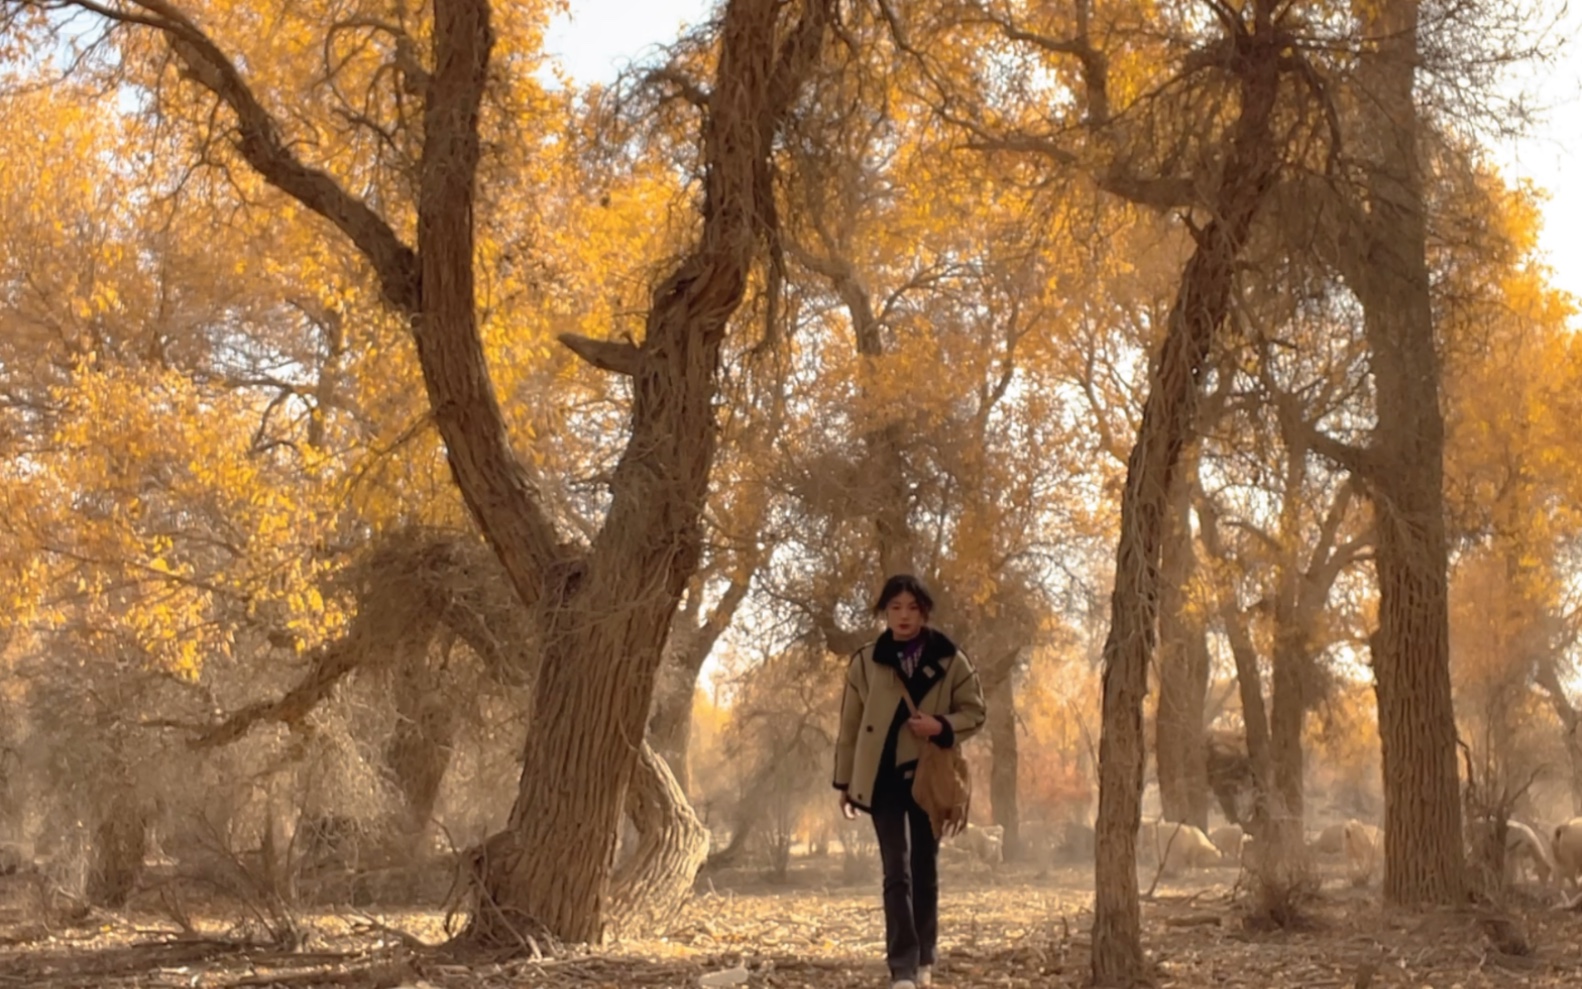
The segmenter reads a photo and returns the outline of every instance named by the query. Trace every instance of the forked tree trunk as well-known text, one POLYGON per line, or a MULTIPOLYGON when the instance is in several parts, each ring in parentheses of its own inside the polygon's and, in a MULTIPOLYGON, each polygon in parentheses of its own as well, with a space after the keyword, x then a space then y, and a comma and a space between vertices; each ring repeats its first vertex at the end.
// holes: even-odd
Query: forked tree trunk
POLYGON ((1443 494, 1444 425, 1439 402, 1439 371, 1426 255, 1427 229, 1414 90, 1418 29, 1418 0, 1386 0, 1357 6, 1356 14, 1367 36, 1376 40, 1359 61, 1359 82, 1366 98, 1359 101, 1367 209, 1356 214, 1360 253, 1346 275, 1364 310, 1364 327, 1371 347, 1377 411, 1366 481, 1376 512, 1379 625, 1371 640, 1378 707, 1385 796, 1385 899, 1395 905, 1460 902, 1464 888, 1464 855, 1448 650, 1447 554, 1443 494))
POLYGON ((1209 799, 1204 724, 1210 661, 1202 623, 1190 603, 1189 592, 1197 568, 1190 524, 1191 485, 1185 476, 1193 468, 1183 464, 1183 472, 1172 485, 1160 576, 1159 645, 1157 656, 1159 695, 1156 712, 1155 757, 1164 820, 1189 823, 1206 830, 1209 799))
POLYGON ((774 0, 730 0, 723 13, 719 57, 706 125, 703 221, 700 237, 672 275, 656 289, 641 346, 576 344, 583 355, 634 378, 630 440, 613 475, 611 508, 582 568, 566 575, 546 620, 545 652, 518 796, 505 833, 490 840, 470 936, 483 943, 521 945, 524 931, 539 925, 565 940, 596 943, 603 938, 616 838, 670 622, 699 558, 700 521, 715 444, 714 402, 724 330, 743 297, 772 196, 770 165, 775 133, 821 48, 833 0, 808 0, 794 25, 781 24, 784 5, 774 0))
POLYGON ((1279 158, 1270 127, 1279 87, 1279 49, 1266 6, 1259 4, 1256 28, 1239 60, 1240 110, 1212 200, 1211 221, 1196 235, 1197 247, 1185 267, 1149 389, 1123 489, 1110 627, 1103 651, 1103 720, 1101 729, 1092 970, 1095 985, 1129 987, 1147 980, 1141 941, 1136 855, 1144 765, 1142 709, 1156 628, 1160 558, 1172 479, 1195 423, 1199 383, 1216 332, 1229 313, 1236 263, 1250 235, 1253 218, 1274 179, 1279 158))
POLYGON ((638 346, 565 335, 562 342, 596 366, 631 378, 631 430, 612 481, 607 516, 584 560, 566 544, 510 442, 479 334, 474 217, 481 146, 479 125, 493 42, 490 0, 432 0, 431 70, 406 80, 422 93, 422 151, 416 170, 416 244, 405 243, 390 220, 328 173, 303 162, 281 126, 251 87, 243 66, 174 5, 144 4, 133 9, 71 0, 66 3, 135 29, 152 29, 165 37, 185 79, 213 93, 233 115, 235 152, 268 182, 338 228, 369 262, 386 302, 409 321, 434 420, 463 500, 527 606, 538 610, 544 635, 542 670, 522 780, 507 832, 486 843, 481 903, 468 931, 481 941, 523 946, 524 928, 539 927, 569 941, 598 941, 602 932, 615 835, 645 724, 663 642, 682 587, 697 566, 699 527, 715 445, 718 363, 727 324, 739 305, 774 211, 772 159, 776 134, 819 56, 835 0, 728 0, 721 19, 721 50, 706 108, 702 218, 696 241, 654 294, 644 339, 638 346))
POLYGON ((659 926, 673 917, 690 895, 692 880, 708 855, 709 836, 665 763, 647 743, 643 743, 627 798, 627 814, 639 836, 636 846, 614 875, 611 885, 611 930, 618 934, 659 926))

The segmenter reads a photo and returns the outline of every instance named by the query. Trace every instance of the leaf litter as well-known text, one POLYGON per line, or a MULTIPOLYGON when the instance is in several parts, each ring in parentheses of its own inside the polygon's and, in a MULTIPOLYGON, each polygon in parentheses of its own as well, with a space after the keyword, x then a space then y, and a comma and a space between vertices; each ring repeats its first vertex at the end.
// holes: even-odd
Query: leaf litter
MULTIPOLYGON (((215 987, 358 987, 362 989, 594 989, 720 986, 841 989, 886 986, 878 880, 852 884, 807 868, 781 886, 751 876, 715 877, 666 928, 651 935, 532 961, 470 958, 448 948, 441 914, 417 911, 304 914, 305 948, 285 952, 248 938, 244 927, 205 921, 182 933, 153 913, 93 913, 71 924, 48 927, 24 907, 0 908, 0 987, 153 989, 215 987)), ((1375 890, 1353 888, 1336 876, 1327 880, 1300 930, 1264 930, 1249 922, 1234 890, 1235 870, 1209 869, 1168 879, 1142 907, 1145 945, 1160 989, 1303 987, 1307 989, 1477 989, 1518 986, 1545 989, 1582 985, 1582 914, 1519 894, 1508 907, 1408 912, 1383 908, 1375 890)), ((1008 866, 993 871, 946 867, 942 881, 940 959, 935 984, 945 989, 1010 989, 1086 985, 1091 921, 1091 870, 1039 871, 1008 866)))

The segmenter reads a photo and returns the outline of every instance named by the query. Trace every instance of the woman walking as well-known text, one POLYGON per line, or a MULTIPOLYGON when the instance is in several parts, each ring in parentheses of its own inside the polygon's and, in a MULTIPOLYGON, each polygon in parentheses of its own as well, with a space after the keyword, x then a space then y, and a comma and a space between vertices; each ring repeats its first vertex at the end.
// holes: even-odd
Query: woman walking
POLYGON ((887 960, 893 989, 910 989, 931 985, 938 933, 938 845, 928 817, 911 796, 911 784, 923 744, 949 748, 976 732, 986 719, 980 678, 965 656, 946 635, 927 626, 934 601, 917 577, 902 574, 887 579, 873 611, 885 619, 887 630, 852 656, 846 678, 834 772, 843 815, 852 820, 860 809, 872 816, 882 861, 887 960), (908 694, 917 713, 913 715, 905 699, 908 694))

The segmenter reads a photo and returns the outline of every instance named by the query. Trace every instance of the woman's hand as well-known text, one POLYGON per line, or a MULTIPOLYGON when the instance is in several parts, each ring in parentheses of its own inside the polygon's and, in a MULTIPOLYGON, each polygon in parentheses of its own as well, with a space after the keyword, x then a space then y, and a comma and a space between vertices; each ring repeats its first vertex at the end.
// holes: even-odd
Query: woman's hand
POLYGON ((840 811, 843 817, 847 820, 855 820, 857 816, 857 810, 850 797, 846 791, 841 791, 839 798, 840 811))
POLYGON ((932 738, 943 732, 943 726, 940 720, 933 716, 919 712, 907 720, 907 726, 917 738, 932 738))

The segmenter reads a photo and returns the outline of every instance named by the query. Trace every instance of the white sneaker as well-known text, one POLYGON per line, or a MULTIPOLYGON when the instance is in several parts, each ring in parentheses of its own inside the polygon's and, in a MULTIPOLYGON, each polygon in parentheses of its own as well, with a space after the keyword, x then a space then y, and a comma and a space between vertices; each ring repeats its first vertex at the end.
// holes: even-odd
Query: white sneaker
POLYGON ((919 987, 931 987, 933 983, 932 965, 924 965, 919 967, 916 979, 916 985, 919 987))
POLYGON ((917 989, 917 983, 910 979, 900 979, 890 982, 890 989, 917 989))

